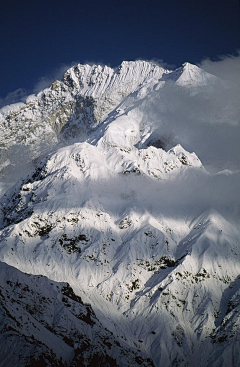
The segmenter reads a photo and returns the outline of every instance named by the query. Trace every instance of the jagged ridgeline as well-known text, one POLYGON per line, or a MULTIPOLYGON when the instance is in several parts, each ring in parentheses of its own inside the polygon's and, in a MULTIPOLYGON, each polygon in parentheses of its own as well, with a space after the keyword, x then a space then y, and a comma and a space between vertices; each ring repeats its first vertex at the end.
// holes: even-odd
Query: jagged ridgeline
POLYGON ((195 66, 187 63, 175 71, 166 70, 151 61, 124 62, 117 69, 96 65, 78 65, 68 70, 61 81, 57 81, 36 96, 29 96, 25 104, 9 106, 1 109, 1 163, 7 179, 8 170, 22 166, 21 154, 35 160, 33 170, 18 181, 0 197, 0 313, 1 320, 0 345, 0 365, 5 367, 16 366, 93 366, 218 367, 239 366, 240 257, 239 204, 236 192, 239 182, 239 172, 227 171, 209 173, 195 153, 189 152, 179 143, 177 134, 166 133, 162 124, 174 102, 168 92, 180 91, 182 99, 197 95, 207 88, 215 88, 220 80, 195 66), (48 156, 44 153, 54 150, 48 156))
POLYGON ((0 116, 1 156, 0 167, 3 174, 13 165, 19 165, 27 158, 29 160, 37 157, 43 153, 45 154, 58 145, 68 144, 72 142, 85 140, 94 129, 106 119, 109 114, 122 102, 124 98, 138 89, 140 85, 146 83, 153 78, 160 79, 167 71, 155 64, 143 61, 136 62, 123 62, 119 68, 113 69, 107 66, 93 65, 78 65, 67 70, 61 81, 55 81, 50 87, 45 89, 36 95, 32 95, 27 98, 25 103, 20 103, 2 108, 0 116))
MULTIPOLYGON (((191 87, 195 85, 199 88, 207 83, 214 83, 216 78, 193 65, 185 64, 180 68, 174 71, 166 70, 155 63, 142 61, 123 62, 120 67, 113 69, 107 66, 93 65, 78 65, 67 70, 62 79, 56 81, 49 87, 35 95, 31 95, 26 98, 26 103, 18 103, 3 107, 0 111, 0 134, 1 138, 0 145, 0 176, 6 175, 9 171, 16 176, 26 166, 26 162, 30 162, 41 155, 45 155, 53 149, 74 142, 85 141, 93 131, 109 117, 111 113, 116 114, 116 107, 120 106, 127 96, 130 102, 129 109, 136 100, 132 97, 137 96, 137 101, 142 99, 154 89, 159 89, 167 80, 182 86, 188 85, 189 75, 191 87)), ((158 136, 152 144, 162 147, 166 142, 166 136, 161 138, 158 136)))

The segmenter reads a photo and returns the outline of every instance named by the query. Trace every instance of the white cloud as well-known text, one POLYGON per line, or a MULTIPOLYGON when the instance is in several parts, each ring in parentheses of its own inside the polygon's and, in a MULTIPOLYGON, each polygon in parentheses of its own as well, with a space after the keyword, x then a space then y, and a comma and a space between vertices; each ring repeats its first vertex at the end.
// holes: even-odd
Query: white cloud
POLYGON ((221 56, 218 61, 211 61, 210 59, 206 59, 202 61, 199 65, 200 67, 206 71, 215 75, 225 80, 231 81, 234 84, 238 84, 239 86, 240 78, 240 50, 239 50, 236 55, 229 55, 221 56))
POLYGON ((18 88, 18 89, 12 92, 8 93, 6 97, 2 98, 0 98, 0 108, 4 106, 16 103, 21 102, 25 103, 27 95, 27 91, 26 90, 22 88, 18 88))
POLYGON ((33 89, 33 93, 37 94, 37 93, 46 88, 50 86, 54 81, 62 79, 65 72, 71 67, 77 64, 77 62, 73 62, 70 64, 63 64, 59 67, 52 71, 49 75, 40 77, 38 81, 35 85, 33 89))
POLYGON ((216 170, 228 168, 231 169, 239 169, 240 145, 240 105, 239 101, 240 89, 240 56, 229 56, 217 61, 204 60, 200 66, 205 70, 221 78, 215 85, 202 87, 196 94, 185 88, 178 87, 174 82, 166 83, 164 87, 160 89, 157 95, 155 91, 149 98, 147 103, 143 108, 145 116, 143 121, 152 121, 160 137, 171 137, 168 146, 180 143, 183 147, 189 151, 194 151, 206 166, 211 166, 211 169, 216 170))

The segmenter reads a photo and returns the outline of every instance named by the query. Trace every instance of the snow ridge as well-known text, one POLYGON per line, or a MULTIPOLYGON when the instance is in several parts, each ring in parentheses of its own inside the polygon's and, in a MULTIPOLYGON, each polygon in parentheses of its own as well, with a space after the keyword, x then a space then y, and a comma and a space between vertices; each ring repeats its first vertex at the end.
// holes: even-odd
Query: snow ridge
POLYGON ((28 148, 32 157, 38 157, 42 152, 46 152, 64 142, 84 140, 93 129, 100 124, 117 105, 128 95, 134 92, 139 86, 147 83, 151 80, 161 78, 162 74, 167 71, 155 64, 143 61, 138 61, 134 62, 123 62, 119 68, 115 69, 106 66, 96 65, 78 65, 69 69, 65 74, 61 81, 56 81, 49 87, 40 92, 35 96, 29 96, 26 101, 26 104, 16 104, 0 109, 1 156, 0 167, 6 162, 8 152, 11 147, 18 147, 23 145, 28 148))

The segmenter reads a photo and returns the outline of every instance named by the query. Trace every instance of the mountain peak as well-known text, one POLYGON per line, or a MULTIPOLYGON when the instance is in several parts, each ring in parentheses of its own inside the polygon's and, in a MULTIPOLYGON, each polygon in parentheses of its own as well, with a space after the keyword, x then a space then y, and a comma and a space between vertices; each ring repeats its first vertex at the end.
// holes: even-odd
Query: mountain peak
POLYGON ((188 62, 185 62, 179 70, 180 74, 178 80, 177 79, 177 84, 183 86, 194 86, 197 88, 199 88, 203 86, 208 86, 214 84, 218 81, 218 78, 213 75, 206 72, 199 67, 195 65, 188 62))

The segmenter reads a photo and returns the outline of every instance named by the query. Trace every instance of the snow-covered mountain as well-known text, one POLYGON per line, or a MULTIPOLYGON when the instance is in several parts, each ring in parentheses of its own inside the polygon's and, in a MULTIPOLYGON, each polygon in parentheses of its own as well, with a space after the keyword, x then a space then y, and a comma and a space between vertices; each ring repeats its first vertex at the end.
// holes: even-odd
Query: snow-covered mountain
POLYGON ((186 63, 180 68, 174 71, 165 70, 156 63, 143 61, 123 62, 116 70, 107 66, 95 65, 78 65, 67 70, 61 81, 56 81, 49 87, 35 95, 28 96, 25 103, 21 102, 3 107, 0 111, 0 134, 1 138, 0 153, 0 175, 7 174, 10 169, 12 176, 26 167, 26 162, 41 155, 46 154, 57 147, 72 143, 86 140, 91 132, 99 125, 127 98, 130 109, 132 107, 133 97, 137 95, 137 103, 153 90, 161 88, 167 81, 172 80, 177 85, 200 86, 214 82, 216 78, 193 65, 186 63))
POLYGON ((18 163, 19 158, 15 156, 21 154, 25 157, 30 153, 31 158, 47 152, 57 145, 62 143, 85 140, 91 131, 105 119, 108 115, 125 97, 134 92, 142 85, 162 78, 163 74, 168 72, 156 64, 143 61, 123 62, 119 68, 115 69, 106 66, 96 65, 78 65, 67 70, 61 81, 55 81, 52 85, 35 95, 30 95, 25 102, 3 107, 0 112, 1 157, 0 166, 4 172, 8 166, 18 163))
MULTIPOLYGON (((2 148, 7 153, 14 144, 25 145, 38 156, 44 139, 51 149, 61 141, 64 146, 38 162, 34 171, 19 181, 2 196, 0 204, 1 317, 2 323, 0 362, 3 366, 29 365, 38 361, 42 365, 77 366, 200 366, 238 366, 240 362, 239 349, 240 268, 239 217, 239 202, 236 196, 236 188, 239 184, 239 171, 208 172, 195 153, 186 151, 174 137, 167 135, 156 122, 163 116, 148 113, 156 100, 161 104, 166 83, 194 94, 202 92, 206 86, 212 88, 219 80, 196 66, 187 63, 175 71, 168 71, 148 61, 125 62, 116 70, 101 66, 79 65, 67 71, 62 81, 56 81, 50 88, 27 100, 27 104, 3 108, 1 123, 6 134, 2 148), (9 132, 14 124, 16 129, 10 137, 9 132), (9 352, 14 346, 15 354, 11 356, 9 352)), ((165 114, 164 103, 159 110, 165 114)))

